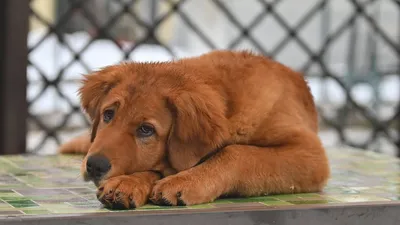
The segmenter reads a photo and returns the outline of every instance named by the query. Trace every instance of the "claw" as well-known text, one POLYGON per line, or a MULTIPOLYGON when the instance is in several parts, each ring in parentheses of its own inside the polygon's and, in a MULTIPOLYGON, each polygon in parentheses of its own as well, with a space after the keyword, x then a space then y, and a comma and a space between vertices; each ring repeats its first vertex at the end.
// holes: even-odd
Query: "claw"
POLYGON ((136 204, 134 200, 131 200, 129 204, 129 206, 131 209, 135 209, 136 208, 136 204))
POLYGON ((182 199, 178 198, 177 201, 177 205, 180 206, 186 206, 186 204, 182 199))
POLYGON ((172 206, 172 203, 170 201, 163 197, 164 198, 161 198, 160 204, 166 206, 172 206))
POLYGON ((112 204, 112 209, 120 210, 127 209, 125 205, 124 204, 120 202, 117 202, 112 204))

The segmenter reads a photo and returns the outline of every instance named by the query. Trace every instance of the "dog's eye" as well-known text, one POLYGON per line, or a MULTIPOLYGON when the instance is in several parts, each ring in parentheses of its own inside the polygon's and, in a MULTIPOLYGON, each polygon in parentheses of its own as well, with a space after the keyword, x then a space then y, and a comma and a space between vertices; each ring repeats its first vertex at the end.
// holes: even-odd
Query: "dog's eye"
POLYGON ((155 131, 154 127, 153 126, 148 124, 143 124, 145 125, 141 125, 137 130, 137 135, 140 137, 148 137, 153 135, 155 131))
POLYGON ((106 123, 110 122, 113 118, 114 116, 114 110, 108 109, 109 110, 105 110, 103 114, 103 121, 106 123))

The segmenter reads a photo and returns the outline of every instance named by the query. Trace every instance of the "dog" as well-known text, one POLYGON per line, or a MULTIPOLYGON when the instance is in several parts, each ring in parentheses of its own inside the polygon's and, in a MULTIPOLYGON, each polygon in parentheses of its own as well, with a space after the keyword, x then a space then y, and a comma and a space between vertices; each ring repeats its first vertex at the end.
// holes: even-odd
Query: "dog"
POLYGON ((98 188, 97 197, 106 207, 114 209, 134 209, 150 202, 160 205, 191 205, 209 203, 219 198, 228 196, 239 197, 315 192, 323 190, 330 175, 329 165, 325 150, 318 135, 318 113, 310 90, 303 76, 286 66, 264 56, 247 51, 216 50, 202 55, 168 62, 146 63, 131 62, 108 66, 84 76, 79 92, 82 108, 92 122, 91 132, 64 143, 59 150, 62 154, 73 153, 86 154, 82 163, 81 172, 85 181, 92 181, 98 188))

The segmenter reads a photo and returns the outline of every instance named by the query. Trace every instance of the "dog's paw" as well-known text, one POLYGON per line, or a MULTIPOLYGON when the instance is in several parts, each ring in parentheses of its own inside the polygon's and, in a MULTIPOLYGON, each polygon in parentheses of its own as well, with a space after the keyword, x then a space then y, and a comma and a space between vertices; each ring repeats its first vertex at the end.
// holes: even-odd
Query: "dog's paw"
POLYGON ((99 187, 96 195, 99 201, 108 208, 115 209, 133 209, 142 206, 147 203, 148 198, 151 191, 151 186, 148 182, 144 181, 140 177, 123 175, 111 178, 103 182, 99 187))
POLYGON ((150 200, 154 203, 159 205, 176 206, 194 205, 197 204, 207 203, 212 201, 219 197, 216 185, 211 183, 210 179, 204 180, 199 179, 200 177, 191 175, 189 172, 181 172, 181 173, 167 177, 161 180, 159 180, 153 188, 152 194, 150 200))

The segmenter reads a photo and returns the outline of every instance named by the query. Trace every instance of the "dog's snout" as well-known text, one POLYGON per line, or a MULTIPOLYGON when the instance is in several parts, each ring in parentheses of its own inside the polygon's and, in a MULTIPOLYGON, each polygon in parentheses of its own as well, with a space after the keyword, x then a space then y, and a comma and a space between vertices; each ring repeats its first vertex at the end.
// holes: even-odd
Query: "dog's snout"
POLYGON ((89 176, 95 179, 99 179, 103 176, 111 169, 111 165, 110 162, 105 156, 101 155, 93 155, 88 158, 86 164, 86 169, 89 176))

